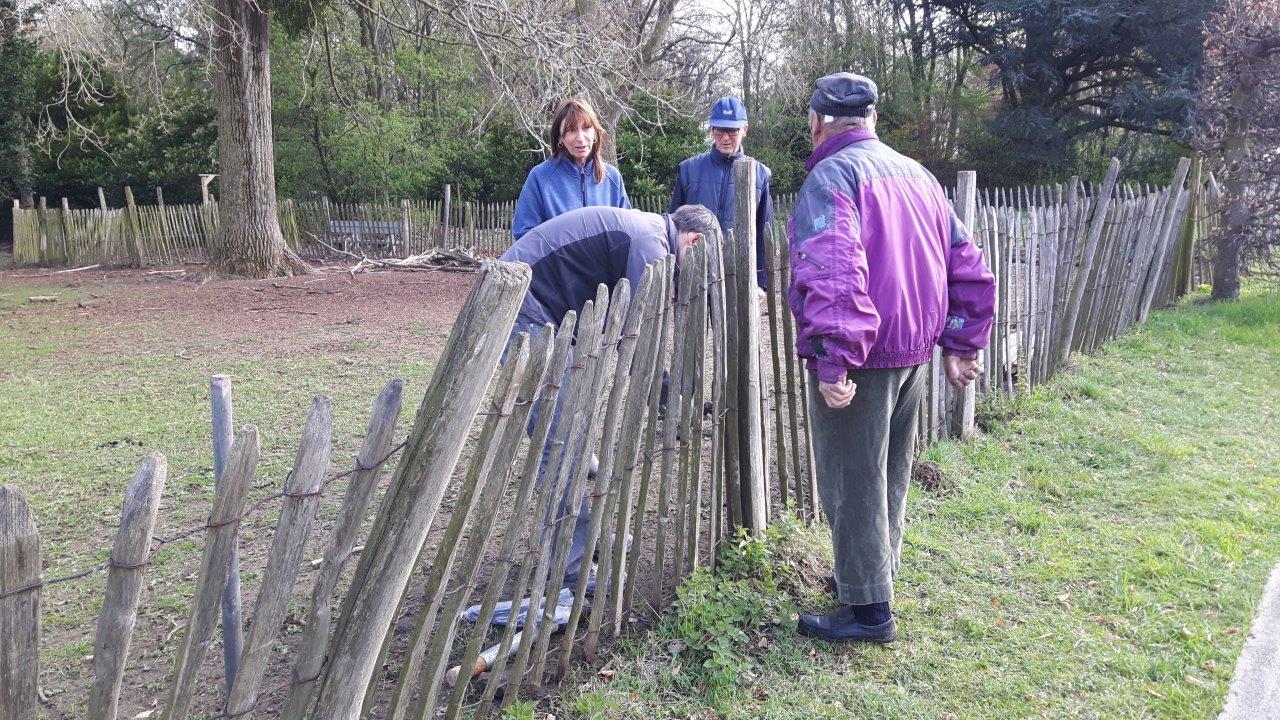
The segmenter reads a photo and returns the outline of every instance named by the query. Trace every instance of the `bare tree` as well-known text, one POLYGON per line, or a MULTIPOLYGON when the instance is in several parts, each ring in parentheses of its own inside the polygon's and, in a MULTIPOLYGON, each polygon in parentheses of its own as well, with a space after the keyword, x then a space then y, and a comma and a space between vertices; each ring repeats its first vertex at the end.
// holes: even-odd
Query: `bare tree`
POLYGON ((1266 264, 1275 270, 1275 252, 1280 246, 1280 0, 1226 0, 1223 9, 1210 20, 1205 30, 1206 72, 1199 108, 1206 128, 1198 143, 1207 157, 1218 161, 1222 192, 1219 208, 1223 215, 1214 239, 1216 252, 1212 293, 1213 299, 1238 299, 1241 273, 1252 263, 1266 264))
POLYGON ((775 54, 775 40, 781 27, 783 4, 781 0, 729 0, 729 11, 732 24, 731 44, 739 64, 742 99, 749 110, 757 109, 759 92, 774 65, 771 61, 775 54))
MULTIPOLYGON (((494 91, 494 100, 513 111, 525 132, 545 146, 549 112, 558 101, 568 96, 582 95, 592 99, 608 129, 615 131, 623 119, 632 114, 636 101, 642 97, 660 109, 671 109, 671 89, 680 87, 671 81, 681 74, 676 61, 686 56, 690 46, 705 42, 691 16, 702 11, 696 8, 683 13, 679 0, 623 0, 619 2, 577 0, 569 6, 558 3, 529 3, 516 0, 482 0, 475 2, 453 2, 445 0, 415 0, 438 14, 477 52, 484 77, 494 91)), ((384 14, 367 0, 350 0, 356 4, 384 14)), ((615 149, 611 144, 604 149, 611 160, 615 149)))

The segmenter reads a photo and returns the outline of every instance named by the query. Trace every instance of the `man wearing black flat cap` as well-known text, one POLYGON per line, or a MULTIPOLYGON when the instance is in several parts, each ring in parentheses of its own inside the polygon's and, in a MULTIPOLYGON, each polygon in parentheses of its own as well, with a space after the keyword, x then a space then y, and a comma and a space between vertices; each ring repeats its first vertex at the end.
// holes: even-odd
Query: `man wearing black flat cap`
POLYGON ((814 150, 806 164, 807 176, 787 224, 793 272, 788 300, 795 316, 797 353, 808 360, 814 462, 820 497, 831 527, 836 573, 830 584, 842 604, 833 614, 800 616, 800 633, 833 641, 891 642, 898 630, 890 607, 900 556, 905 510, 927 362, 940 344, 948 382, 960 389, 978 376, 977 352, 987 344, 994 304, 993 279, 967 229, 958 221, 939 183, 921 165, 881 143, 875 133, 877 89, 872 80, 847 72, 819 78, 810 102, 809 123, 814 150))

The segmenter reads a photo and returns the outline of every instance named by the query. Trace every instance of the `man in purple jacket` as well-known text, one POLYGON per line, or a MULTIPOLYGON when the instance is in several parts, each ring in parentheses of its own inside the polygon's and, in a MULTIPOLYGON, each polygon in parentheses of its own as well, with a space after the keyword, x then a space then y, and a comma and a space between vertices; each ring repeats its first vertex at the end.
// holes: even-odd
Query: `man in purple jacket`
POLYGON ((815 462, 819 492, 831 527, 835 560, 834 590, 843 606, 831 615, 801 615, 798 630, 803 634, 835 641, 891 642, 897 635, 890 606, 900 555, 906 498, 914 453, 918 411, 926 382, 925 367, 936 343, 942 346, 945 372, 951 385, 961 389, 978 376, 977 353, 987 344, 994 304, 994 281, 968 231, 956 217, 940 185, 926 169, 880 142, 875 133, 877 88, 871 80, 848 72, 818 79, 810 102, 809 121, 814 150, 805 166, 809 173, 787 224, 793 274, 788 298, 797 322, 797 352, 807 359, 815 462))

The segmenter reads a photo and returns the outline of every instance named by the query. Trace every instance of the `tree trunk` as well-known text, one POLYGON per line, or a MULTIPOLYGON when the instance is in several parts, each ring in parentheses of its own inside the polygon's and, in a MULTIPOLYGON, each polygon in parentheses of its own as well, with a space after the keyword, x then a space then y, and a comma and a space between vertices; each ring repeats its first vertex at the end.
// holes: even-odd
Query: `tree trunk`
POLYGON ((286 246, 278 221, 274 168, 270 66, 270 16, 259 4, 238 0, 214 0, 212 50, 214 57, 214 84, 217 113, 221 195, 219 205, 220 233, 212 251, 211 270, 219 274, 255 277, 306 272, 306 266, 286 246))
POLYGON ((1230 170, 1224 175, 1225 222, 1216 240, 1217 257, 1213 275, 1211 298, 1215 300, 1235 300, 1239 298, 1241 265, 1243 260, 1243 252, 1252 221, 1252 208, 1245 176, 1249 147, 1250 118, 1255 117, 1258 84, 1249 57, 1243 57, 1229 105, 1223 140, 1223 155, 1224 167, 1230 170))
POLYGON ((1234 170, 1226 173, 1224 179, 1225 221, 1216 238, 1216 255, 1211 296, 1212 300, 1235 300, 1239 298, 1242 252, 1251 215, 1246 185, 1242 176, 1242 166, 1247 150, 1247 141, 1242 121, 1236 117, 1227 121, 1224 145, 1224 165, 1234 170))
POLYGON ((19 205, 21 209, 31 209, 35 208, 35 202, 33 186, 31 181, 29 148, 24 144, 18 151, 19 156, 18 163, 19 172, 15 179, 15 183, 19 198, 19 205))

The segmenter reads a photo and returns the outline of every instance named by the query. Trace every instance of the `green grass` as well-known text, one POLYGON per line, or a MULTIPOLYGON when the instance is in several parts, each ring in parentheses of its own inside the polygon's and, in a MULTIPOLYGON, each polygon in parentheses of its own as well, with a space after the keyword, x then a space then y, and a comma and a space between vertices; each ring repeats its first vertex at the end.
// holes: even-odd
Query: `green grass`
MULTIPOLYGON (((620 645, 610 684, 578 678, 578 689, 550 707, 557 717, 656 718, 1212 718, 1219 710, 1268 572, 1277 559, 1280 530, 1280 296, 1254 293, 1234 305, 1192 305, 1154 315, 1148 327, 1078 361, 1078 369, 1020 401, 983 408, 994 420, 988 432, 970 444, 943 443, 924 452, 949 474, 948 488, 935 496, 913 487, 896 608, 901 638, 889 647, 836 646, 800 638, 789 627, 775 631, 751 674, 732 687, 709 691, 671 654, 663 626, 620 645)), ((821 527, 797 539, 829 555, 829 537, 821 527)))

